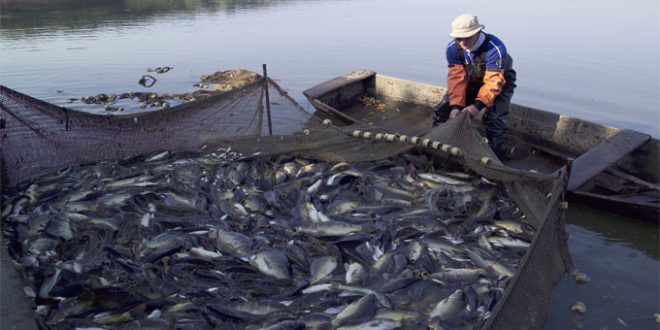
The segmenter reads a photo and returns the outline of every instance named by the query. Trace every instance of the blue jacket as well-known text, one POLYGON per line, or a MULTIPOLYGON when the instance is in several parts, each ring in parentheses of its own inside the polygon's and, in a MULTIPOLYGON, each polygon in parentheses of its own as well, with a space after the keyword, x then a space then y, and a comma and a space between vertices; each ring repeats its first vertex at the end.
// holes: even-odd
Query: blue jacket
POLYGON ((484 39, 477 49, 472 52, 463 49, 453 39, 447 46, 446 55, 449 67, 447 82, 450 104, 451 108, 462 108, 466 106, 466 96, 468 88, 473 89, 478 88, 476 99, 474 104, 480 109, 491 106, 495 98, 501 91, 506 82, 504 75, 505 70, 511 66, 508 62, 507 49, 503 42, 495 36, 480 31, 484 35, 484 39))

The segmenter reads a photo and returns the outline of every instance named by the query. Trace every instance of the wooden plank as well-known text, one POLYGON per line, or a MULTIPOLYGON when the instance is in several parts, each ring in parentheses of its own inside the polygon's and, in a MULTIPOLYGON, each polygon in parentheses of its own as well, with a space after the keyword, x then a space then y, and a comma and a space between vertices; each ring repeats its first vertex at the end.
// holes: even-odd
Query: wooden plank
POLYGON ((565 162, 570 162, 574 160, 573 158, 563 153, 553 149, 547 147, 532 143, 526 142, 534 149, 536 149, 552 156, 560 159, 565 162))
POLYGON ((578 204, 590 207, 632 218, 656 224, 660 224, 660 209, 657 203, 641 203, 625 199, 612 196, 607 196, 589 192, 581 191, 574 191, 567 194, 568 201, 578 204))
POLYGON ((316 99, 311 99, 311 103, 315 106, 314 107, 327 113, 332 116, 336 117, 341 120, 348 124, 358 123, 362 121, 346 114, 320 101, 316 99))
POLYGON ((636 184, 644 187, 648 189, 656 190, 660 190, 660 185, 648 182, 632 175, 623 172, 613 168, 609 168, 606 172, 632 182, 636 184))
POLYGON ((370 78, 376 75, 376 72, 372 71, 362 70, 364 71, 357 71, 337 77, 331 80, 322 83, 312 87, 302 92, 309 99, 315 99, 320 97, 330 92, 341 88, 353 83, 370 78))
POLYGON ((642 133, 630 130, 623 130, 612 137, 606 140, 580 156, 573 161, 568 187, 568 191, 574 191, 592 178, 606 169, 623 157, 650 139, 650 136, 642 133))

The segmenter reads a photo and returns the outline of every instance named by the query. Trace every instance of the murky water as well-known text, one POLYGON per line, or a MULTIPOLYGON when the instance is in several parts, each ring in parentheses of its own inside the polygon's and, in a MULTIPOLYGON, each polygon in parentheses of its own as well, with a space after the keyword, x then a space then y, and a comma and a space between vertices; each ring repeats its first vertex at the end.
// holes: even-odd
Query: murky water
POLYGON ((573 326, 580 325, 585 329, 659 329, 653 315, 660 311, 659 295, 660 291, 660 262, 659 237, 658 226, 639 222, 632 219, 620 217, 575 205, 571 205, 567 214, 567 230, 569 234, 569 246, 575 269, 588 275, 591 280, 585 284, 578 284, 570 274, 559 281, 551 296, 549 313, 545 329, 569 329, 573 326), (578 316, 571 312, 569 308, 576 300, 586 304, 588 310, 584 315, 578 316))
MULTIPOLYGON (((473 12, 479 15, 487 31, 501 36, 513 57, 519 83, 513 102, 614 126, 634 129, 660 137, 660 57, 659 4, 657 0, 621 1, 612 0, 548 1, 459 1, 279 0, 226 1, 214 0, 158 1, 154 0, 100 1, 91 2, 79 0, 39 1, 39 6, 3 0, 0 12, 0 84, 53 103, 103 113, 103 108, 67 103, 67 98, 130 91, 178 92, 191 91, 201 75, 221 70, 244 68, 260 72, 262 63, 268 63, 269 74, 287 88, 292 96, 311 111, 302 94, 303 90, 332 77, 357 69, 371 69, 387 75, 445 86, 446 64, 444 53, 451 19, 464 12, 473 12), (148 90, 137 83, 148 67, 173 66, 173 71, 157 76, 158 82, 148 90)), ((567 329, 575 319, 567 307, 575 300, 587 303, 588 312, 579 319, 586 329, 657 329, 652 313, 660 312, 658 277, 658 227, 572 207, 569 216, 570 247, 577 268, 587 273, 593 281, 579 287, 568 275, 559 283, 553 294, 547 329, 567 329)))

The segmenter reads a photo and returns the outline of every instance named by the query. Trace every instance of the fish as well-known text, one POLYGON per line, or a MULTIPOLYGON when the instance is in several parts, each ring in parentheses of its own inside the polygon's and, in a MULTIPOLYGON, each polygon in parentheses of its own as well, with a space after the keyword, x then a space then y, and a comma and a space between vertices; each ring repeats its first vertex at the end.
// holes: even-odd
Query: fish
POLYGON ((360 323, 371 319, 377 310, 376 297, 372 294, 368 294, 348 305, 332 320, 332 324, 335 326, 347 325, 360 323))
POLYGON ((463 185, 467 184, 467 182, 442 175, 434 173, 417 173, 418 177, 424 180, 439 184, 459 185, 463 185))
POLYGON ((150 319, 146 318, 148 319, 136 320, 132 321, 124 324, 116 329, 123 330, 135 329, 148 330, 170 330, 174 328, 175 320, 154 319, 150 319))
POLYGON ((361 225, 350 224, 342 222, 334 221, 328 221, 324 222, 314 223, 306 226, 302 226, 296 227, 296 232, 310 235, 316 237, 337 236, 341 236, 353 234, 360 232, 364 229, 361 225))
POLYGON ((460 245, 456 245, 445 239, 438 239, 426 238, 421 242, 426 246, 429 251, 440 252, 445 252, 451 255, 459 255, 463 253, 463 249, 461 249, 460 245))
POLYGON ((330 215, 337 215, 346 213, 351 211, 359 207, 360 205, 358 202, 354 201, 337 201, 328 206, 328 211, 330 215))
POLYGON ((323 181, 322 179, 318 179, 315 183, 309 186, 306 191, 308 195, 313 195, 317 192, 318 192, 322 185, 323 181))
POLYGON ((322 256, 324 257, 317 258, 312 261, 310 270, 311 274, 310 283, 314 284, 326 278, 336 270, 337 266, 337 259, 331 256, 322 256))
POLYGON ((347 170, 331 175, 326 181, 326 185, 331 186, 340 184, 346 180, 350 178, 354 179, 361 178, 364 176, 362 174, 354 170, 347 170))
POLYGON ((143 187, 154 186, 158 184, 149 180, 153 179, 153 176, 145 175, 140 175, 131 177, 117 180, 112 180, 106 183, 105 187, 109 189, 123 188, 132 186, 143 187))
POLYGON ((42 298, 49 298, 50 296, 50 292, 54 287, 59 280, 60 279, 60 275, 62 270, 59 268, 55 268, 53 273, 48 279, 43 282, 39 290, 39 297, 42 298))
POLYGON ((400 322, 405 320, 417 319, 423 315, 419 312, 413 311, 403 311, 384 309, 380 309, 374 316, 375 319, 388 320, 398 321, 400 322))
POLYGON ((464 291, 461 289, 457 289, 451 294, 442 300, 438 302, 428 314, 429 318, 437 318, 441 320, 446 320, 453 317, 464 309, 465 305, 463 298, 464 298, 464 291))
POLYGON ((494 246, 499 247, 503 247, 511 249, 520 249, 525 250, 530 247, 530 243, 520 239, 509 237, 491 236, 487 238, 488 242, 494 246))
POLYGON ((250 264, 259 270, 263 274, 282 280, 291 280, 290 265, 286 255, 280 252, 271 250, 263 250, 249 257, 250 264))
POLYGON ((470 249, 466 249, 466 253, 470 259, 474 261, 476 265, 494 273, 497 274, 500 279, 510 278, 514 276, 515 272, 508 266, 498 261, 494 260, 486 260, 478 254, 470 249))
POLYGON ((217 248, 222 252, 234 254, 240 257, 244 257, 250 254, 254 244, 252 240, 243 234, 217 228, 211 228, 208 233, 209 238, 214 239, 214 242, 217 248))
POLYGON ((123 323, 134 320, 129 310, 128 312, 111 314, 107 313, 102 313, 94 316, 93 321, 96 323, 104 325, 109 325, 123 323))
POLYGON ((167 150, 161 152, 149 157, 145 159, 145 162, 154 162, 161 161, 165 159, 171 154, 171 152, 167 150))
POLYGON ((354 262, 349 264, 345 264, 345 283, 350 285, 353 284, 360 284, 365 275, 365 268, 359 262, 354 262))
POLYGON ((317 209, 312 203, 307 202, 298 207, 298 212, 301 217, 309 222, 316 223, 326 222, 330 222, 332 220, 322 212, 317 209))
POLYGON ((488 272, 484 269, 480 268, 446 268, 441 271, 430 275, 431 279, 437 279, 444 280, 452 282, 473 282, 481 276, 485 276, 488 272))
POLYGON ((312 175, 320 173, 322 170, 322 165, 317 163, 312 163, 303 166, 299 169, 297 173, 295 174, 296 178, 301 178, 307 176, 311 174, 312 175))
POLYGON ((534 233, 534 229, 529 225, 518 221, 506 220, 501 220, 493 222, 492 226, 504 229, 509 232, 518 235, 524 235, 524 237, 531 238, 534 233))
POLYGON ((254 301, 246 301, 233 306, 233 309, 239 312, 250 314, 256 316, 265 316, 269 314, 279 312, 285 310, 286 306, 280 303, 276 302, 268 301, 264 302, 254 301))
POLYGON ((73 232, 67 217, 58 217, 50 220, 48 224, 45 229, 45 232, 52 237, 61 239, 65 241, 71 239, 73 236, 73 232))
POLYGON ((202 247, 192 247, 189 249, 189 253, 194 256, 205 258, 212 259, 218 258, 223 256, 221 253, 207 250, 202 247))
POLYGON ((402 325, 400 321, 384 319, 374 319, 360 324, 343 326, 338 327, 337 330, 388 330, 399 329, 402 325))
POLYGON ((305 329, 305 325, 306 325, 303 321, 299 320, 284 320, 277 323, 271 325, 267 327, 261 328, 264 330, 301 330, 305 329))
POLYGON ((58 323, 64 319, 69 316, 73 316, 82 314, 89 310, 93 307, 93 297, 87 294, 83 294, 83 295, 71 297, 60 301, 56 309, 52 310, 49 314, 46 319, 46 324, 50 325, 54 325, 58 323))

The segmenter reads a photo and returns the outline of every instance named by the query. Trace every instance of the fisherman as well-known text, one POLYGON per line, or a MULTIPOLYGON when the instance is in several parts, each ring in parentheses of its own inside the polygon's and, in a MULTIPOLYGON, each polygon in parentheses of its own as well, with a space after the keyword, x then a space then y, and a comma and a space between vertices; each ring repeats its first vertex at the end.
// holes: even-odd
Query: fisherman
POLYGON ((483 110, 483 125, 489 145, 499 158, 504 156, 503 144, 508 140, 507 118, 515 86, 516 74, 512 67, 512 60, 503 42, 495 36, 481 31, 486 27, 479 23, 477 16, 470 14, 464 14, 455 18, 451 24, 452 30, 448 37, 455 38, 449 44, 446 51, 446 55, 448 63, 448 74, 447 79, 449 108, 444 111, 449 111, 449 118, 453 119, 462 111, 468 112, 472 118, 483 110))

